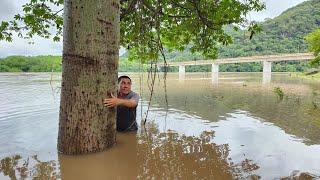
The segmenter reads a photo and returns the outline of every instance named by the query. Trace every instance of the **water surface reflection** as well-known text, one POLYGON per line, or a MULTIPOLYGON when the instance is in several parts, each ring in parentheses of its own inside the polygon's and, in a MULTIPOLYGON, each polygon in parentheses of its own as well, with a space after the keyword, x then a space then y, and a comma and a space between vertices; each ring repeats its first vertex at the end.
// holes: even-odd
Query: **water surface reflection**
POLYGON ((250 174, 259 167, 250 160, 246 159, 241 164, 234 164, 229 157, 229 148, 228 144, 224 144, 218 145, 212 142, 214 136, 214 132, 203 131, 199 137, 192 136, 180 135, 176 132, 172 131, 165 133, 158 133, 155 128, 154 131, 147 132, 143 135, 140 136, 138 152, 137 156, 139 159, 139 171, 138 177, 144 179, 151 178, 160 179, 164 177, 171 179, 181 179, 185 178, 192 179, 232 179, 242 177, 244 172, 250 174))
POLYGON ((151 127, 148 131, 144 131, 137 134, 132 133, 128 134, 119 133, 117 143, 114 148, 108 150, 100 153, 81 156, 73 156, 59 155, 58 161, 61 169, 57 169, 55 161, 42 162, 35 156, 27 159, 23 159, 19 156, 8 157, 1 160, 0 172, 5 176, 15 179, 22 179, 30 177, 44 179, 109 179, 146 179, 153 178, 160 179, 165 178, 169 179, 198 178, 210 179, 214 178, 221 179, 232 179, 243 176, 242 172, 250 173, 254 170, 260 168, 250 160, 246 159, 241 164, 234 164, 228 159, 229 153, 229 149, 227 144, 219 145, 211 142, 214 136, 214 132, 203 132, 199 137, 180 135, 173 131, 166 133, 159 133, 155 127, 151 127))

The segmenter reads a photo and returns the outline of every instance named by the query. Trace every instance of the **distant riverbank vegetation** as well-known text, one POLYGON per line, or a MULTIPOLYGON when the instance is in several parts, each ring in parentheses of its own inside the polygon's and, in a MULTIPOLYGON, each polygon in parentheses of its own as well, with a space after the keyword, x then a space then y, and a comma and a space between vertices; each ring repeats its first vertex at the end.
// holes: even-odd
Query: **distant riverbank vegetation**
MULTIPOLYGON (((62 57, 60 56, 9 56, 0 60, 0 72, 61 72, 61 67, 62 57)), ((133 61, 129 61, 125 58, 120 58, 119 67, 119 71, 122 72, 142 72, 147 71, 147 69, 148 65, 144 64, 143 65, 137 62, 133 61)))
POLYGON ((296 77, 305 79, 310 80, 314 81, 312 80, 320 81, 320 70, 318 69, 314 69, 316 70, 312 70, 308 72, 303 73, 299 73, 299 72, 293 74, 292 77, 296 77))
MULTIPOLYGON (((0 60, 0 72, 61 72, 61 56, 10 56, 0 60)), ((286 62, 276 62, 272 63, 272 72, 307 72, 311 68, 309 63, 304 61, 299 62, 293 61, 286 62)), ((219 66, 221 72, 262 72, 262 63, 258 62, 254 62, 252 63, 245 63, 225 64, 219 66)), ((150 66, 147 64, 141 64, 135 61, 130 61, 126 58, 120 58, 119 65, 119 72, 146 72, 150 66)), ((186 72, 211 72, 211 65, 197 65, 195 66, 186 66, 186 72)), ((178 72, 178 67, 169 67, 167 72, 178 72)))
POLYGON ((60 72, 61 70, 61 57, 57 56, 28 56, 30 57, 22 56, 9 56, 9 57, 2 59, 0 59, 0 72, 53 72, 60 72))

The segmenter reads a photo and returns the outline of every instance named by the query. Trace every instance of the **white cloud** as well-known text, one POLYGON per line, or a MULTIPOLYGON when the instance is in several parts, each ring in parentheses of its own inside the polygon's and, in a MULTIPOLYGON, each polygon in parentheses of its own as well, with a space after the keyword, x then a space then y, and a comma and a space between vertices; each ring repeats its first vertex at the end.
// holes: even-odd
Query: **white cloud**
POLYGON ((36 37, 31 41, 35 43, 33 44, 29 44, 30 40, 27 40, 16 37, 14 37, 13 42, 9 43, 9 42, 0 41, 0 57, 4 57, 14 55, 25 55, 29 56, 40 55, 61 55, 62 53, 62 42, 53 42, 53 40, 49 39, 39 38, 41 37, 36 37))
MULTIPOLYGON (((27 40, 20 39, 18 38, 14 38, 14 41, 11 43, 0 41, 0 57, 4 57, 12 55, 61 55, 62 51, 62 42, 54 42, 50 39, 34 38, 33 40, 35 44, 30 45, 27 40)), ((250 14, 248 18, 251 20, 262 21, 266 18, 272 18, 281 14, 281 12, 302 2, 306 0, 264 0, 266 3, 267 9, 263 11, 258 13, 254 12, 250 14)), ((17 13, 21 13, 22 9, 22 5, 30 0, 1 0, 0 13, 0 21, 9 19, 13 17, 17 13)), ((122 55, 123 50, 119 51, 122 55)))
POLYGON ((297 5, 298 4, 303 2, 307 0, 263 0, 264 3, 265 1, 266 6, 266 10, 263 11, 250 13, 249 17, 249 20, 262 21, 267 18, 273 18, 280 15, 281 13, 287 9, 297 5))

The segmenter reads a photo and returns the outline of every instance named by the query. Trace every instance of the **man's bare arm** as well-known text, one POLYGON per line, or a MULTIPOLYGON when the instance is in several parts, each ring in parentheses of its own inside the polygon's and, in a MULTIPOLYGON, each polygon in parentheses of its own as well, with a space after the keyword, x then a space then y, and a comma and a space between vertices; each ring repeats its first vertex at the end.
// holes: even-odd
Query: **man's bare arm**
POLYGON ((103 102, 106 107, 114 107, 120 105, 125 106, 131 108, 133 108, 137 106, 139 104, 133 99, 121 99, 116 97, 111 94, 111 98, 104 99, 104 102, 103 102))

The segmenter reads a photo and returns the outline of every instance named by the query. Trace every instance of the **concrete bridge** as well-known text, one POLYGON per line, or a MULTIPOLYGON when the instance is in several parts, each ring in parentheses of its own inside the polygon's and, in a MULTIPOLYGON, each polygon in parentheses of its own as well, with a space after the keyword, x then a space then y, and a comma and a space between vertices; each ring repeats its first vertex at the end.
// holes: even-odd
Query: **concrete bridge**
MULTIPOLYGON (((198 65, 212 65, 212 79, 213 83, 218 83, 219 73, 219 65, 222 64, 238 63, 251 62, 263 62, 263 83, 269 83, 271 80, 271 72, 272 62, 289 61, 303 61, 310 60, 315 58, 313 54, 309 53, 297 53, 295 54, 287 54, 269 55, 257 56, 243 57, 229 58, 225 58, 213 60, 198 60, 194 61, 174 62, 169 62, 168 61, 167 66, 179 66, 179 80, 184 80, 185 78, 185 66, 198 65)), ((165 65, 163 64, 158 65, 163 67, 165 65)))

